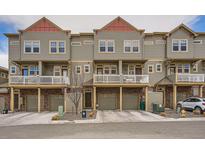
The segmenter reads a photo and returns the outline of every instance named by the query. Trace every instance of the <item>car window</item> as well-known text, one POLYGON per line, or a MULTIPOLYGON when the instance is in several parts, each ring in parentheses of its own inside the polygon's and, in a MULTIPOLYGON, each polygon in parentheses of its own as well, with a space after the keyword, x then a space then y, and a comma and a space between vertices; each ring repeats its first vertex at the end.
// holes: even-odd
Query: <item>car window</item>
POLYGON ((200 99, 194 98, 192 98, 190 102, 201 102, 200 99))
POLYGON ((189 99, 184 100, 184 102, 190 102, 191 101, 190 97, 189 99))

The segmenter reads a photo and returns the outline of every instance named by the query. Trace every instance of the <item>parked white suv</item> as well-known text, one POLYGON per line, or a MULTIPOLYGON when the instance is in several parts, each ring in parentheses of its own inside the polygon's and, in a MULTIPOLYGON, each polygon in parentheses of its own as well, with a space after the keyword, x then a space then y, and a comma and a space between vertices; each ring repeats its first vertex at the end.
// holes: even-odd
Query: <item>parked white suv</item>
POLYGON ((200 113, 203 113, 205 110, 205 98, 195 97, 192 97, 188 98, 183 101, 179 101, 177 104, 177 111, 181 110, 183 107, 183 109, 192 110, 192 111, 195 110, 200 111, 200 113))

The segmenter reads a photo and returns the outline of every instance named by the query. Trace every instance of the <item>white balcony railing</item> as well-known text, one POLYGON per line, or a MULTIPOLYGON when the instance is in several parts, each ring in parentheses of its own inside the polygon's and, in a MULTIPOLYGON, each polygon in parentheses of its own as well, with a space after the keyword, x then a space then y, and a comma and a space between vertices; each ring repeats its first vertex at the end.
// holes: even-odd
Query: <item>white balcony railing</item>
POLYGON ((25 85, 34 85, 38 84, 47 85, 64 84, 70 84, 69 78, 68 77, 60 76, 10 76, 9 78, 9 82, 10 84, 25 85))
POLYGON ((204 82, 205 81, 204 77, 205 78, 204 74, 176 74, 176 82, 204 82))
POLYGON ((105 74, 107 75, 103 74, 94 74, 94 78, 93 76, 94 83, 149 83, 149 76, 147 75, 121 75, 105 74))

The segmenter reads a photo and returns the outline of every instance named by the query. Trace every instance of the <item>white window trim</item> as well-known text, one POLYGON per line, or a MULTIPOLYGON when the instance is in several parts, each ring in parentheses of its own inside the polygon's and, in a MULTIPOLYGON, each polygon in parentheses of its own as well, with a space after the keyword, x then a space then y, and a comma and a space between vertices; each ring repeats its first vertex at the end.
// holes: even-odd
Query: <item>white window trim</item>
POLYGON ((58 72, 58 71, 55 71, 55 68, 59 68, 60 70, 59 70, 59 76, 61 76, 61 70, 61 66, 57 65, 54 65, 53 70, 53 76, 55 76, 55 72, 58 72))
POLYGON ((153 74, 154 72, 154 65, 148 65, 148 73, 153 74), (149 72, 149 67, 152 67, 152 72, 149 72))
POLYGON ((124 40, 123 47, 123 53, 127 53, 125 54, 129 53, 127 54, 132 53, 138 53, 136 54, 140 53, 140 40, 124 40), (125 49, 125 42, 127 41, 131 41, 131 51, 130 52, 126 52, 125 49), (136 41, 138 42, 138 52, 133 52, 133 42, 136 41))
POLYGON ((158 45, 162 45, 166 44, 165 40, 161 39, 157 39, 159 40, 155 40, 155 44, 158 45))
POLYGON ((40 40, 24 40, 24 54, 40 54, 40 48, 41 44, 40 46, 40 40), (39 42, 39 52, 38 53, 34 53, 33 50, 33 42, 39 42), (27 42, 30 41, 31 43, 31 52, 30 53, 26 52, 25 51, 25 43, 27 42))
POLYGON ((98 43, 98 52, 101 53, 115 53, 115 40, 99 40, 98 43), (105 51, 100 51, 100 41, 105 41, 105 51), (108 51, 108 42, 111 41, 113 42, 113 51, 111 52, 108 51))
POLYGON ((130 72, 130 66, 133 66, 134 68, 134 76, 136 72, 135 71, 135 67, 136 69, 135 65, 131 64, 128 64, 128 70, 127 74, 130 75, 132 75, 128 72, 130 72))
POLYGON ((16 66, 12 65, 11 67, 10 65, 10 74, 16 74, 16 70, 16 66), (12 73, 12 67, 14 67, 15 69, 15 73, 12 73))
POLYGON ((66 54, 66 41, 64 40, 49 40, 49 54, 66 54), (57 44, 56 49, 57 47, 57 52, 55 53, 51 52, 51 42, 56 42, 57 44), (59 52, 59 42, 64 42, 64 52, 59 52))
POLYGON ((193 40, 193 44, 202 44, 204 42, 201 40, 193 40), (195 43, 194 41, 199 41, 199 43, 195 43))
POLYGON ((192 69, 193 72, 199 72, 198 71, 198 64, 194 64, 193 68, 192 69), (194 65, 196 68, 196 70, 194 71, 194 65))
POLYGON ((76 66, 75 67, 75 74, 81 74, 82 73, 81 66, 82 65, 78 65, 76 66), (77 69, 79 66, 80 70, 80 73, 77 73, 77 69))
POLYGON ((84 73, 89 74, 90 72, 90 64, 85 64, 87 65, 84 65, 84 73), (86 68, 85 70, 85 67, 88 66, 89 71, 87 72, 85 72, 86 68))
POLYGON ((82 46, 81 42, 76 42, 78 41, 74 42, 71 42, 71 46, 77 46, 75 47, 79 46, 82 46), (76 43, 80 45, 78 45, 74 44, 76 43))
POLYGON ((188 43, 188 39, 172 39, 172 47, 171 45, 172 49, 172 52, 179 53, 184 53, 188 52, 188 45, 189 47, 188 43), (179 43, 179 50, 178 51, 174 51, 173 48, 173 43, 175 40, 177 41, 181 40, 179 41, 183 40, 186 40, 187 45, 186 50, 187 51, 181 51, 181 43, 179 43))
POLYGON ((178 66, 181 65, 182 65, 182 74, 189 74, 191 71, 190 63, 189 65, 188 63, 189 67, 189 72, 187 73, 184 72, 185 67, 183 66, 187 64, 178 64, 177 67, 177 73, 179 73, 178 70, 178 66))
POLYGON ((162 72, 162 64, 158 63, 157 62, 156 66, 155 70, 156 68, 156 72, 162 72), (157 66, 160 66, 161 70, 159 71, 157 70, 157 66))

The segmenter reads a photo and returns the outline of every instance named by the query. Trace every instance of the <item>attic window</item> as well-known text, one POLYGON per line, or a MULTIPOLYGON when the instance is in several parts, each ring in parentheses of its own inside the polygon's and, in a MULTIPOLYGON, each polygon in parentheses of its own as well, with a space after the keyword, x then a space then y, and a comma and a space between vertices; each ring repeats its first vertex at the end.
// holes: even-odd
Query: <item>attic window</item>
POLYGON ((156 40, 155 43, 159 45, 161 45, 165 44, 165 41, 163 40, 156 40))
POLYGON ((193 40, 193 44, 202 44, 202 40, 193 40))
POLYGON ((154 44, 153 41, 144 41, 144 45, 153 45, 154 44))
POLYGON ((93 40, 84 40, 83 43, 85 45, 93 45, 93 40))

